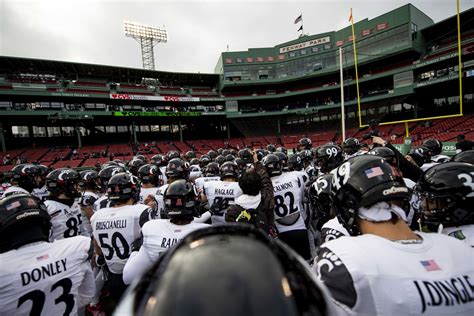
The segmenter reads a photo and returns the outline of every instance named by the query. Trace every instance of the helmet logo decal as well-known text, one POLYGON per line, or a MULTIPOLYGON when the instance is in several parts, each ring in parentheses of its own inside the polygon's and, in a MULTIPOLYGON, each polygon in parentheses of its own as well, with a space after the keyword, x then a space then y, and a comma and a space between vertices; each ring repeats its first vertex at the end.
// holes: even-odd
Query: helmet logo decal
POLYGON ((333 176, 332 183, 337 191, 338 190, 342 187, 342 185, 346 184, 349 179, 350 171, 350 163, 351 162, 347 161, 341 165, 334 174, 333 176))
POLYGON ((470 188, 472 192, 466 195, 466 197, 473 197, 474 195, 474 184, 473 180, 474 172, 469 173, 471 174, 466 173, 462 173, 457 176, 459 178, 457 179, 464 180, 463 185, 470 188))
POLYGON ((369 179, 377 176, 381 176, 385 174, 384 173, 382 169, 378 166, 365 170, 364 172, 367 178, 369 178, 369 179))
POLYGON ((63 176, 69 174, 73 171, 71 170, 67 170, 69 169, 61 171, 59 175, 58 174, 58 179, 64 181, 63 177, 65 177, 63 176))
POLYGON ((408 193, 408 188, 404 187, 396 187, 392 186, 392 187, 383 191, 383 195, 389 195, 399 193, 408 193))

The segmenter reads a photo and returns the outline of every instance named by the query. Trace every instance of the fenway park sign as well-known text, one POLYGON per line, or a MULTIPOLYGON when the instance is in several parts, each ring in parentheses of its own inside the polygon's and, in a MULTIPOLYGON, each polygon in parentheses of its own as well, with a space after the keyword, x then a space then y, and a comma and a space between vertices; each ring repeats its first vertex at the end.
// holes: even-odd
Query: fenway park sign
POLYGON ((110 99, 132 100, 156 101, 180 102, 198 102, 201 100, 200 99, 196 97, 192 97, 170 96, 157 96, 141 95, 119 94, 110 94, 110 99))
POLYGON ((326 37, 319 38, 304 42, 280 48, 280 54, 283 53, 297 50, 322 44, 329 43, 330 41, 330 36, 326 36, 326 37))

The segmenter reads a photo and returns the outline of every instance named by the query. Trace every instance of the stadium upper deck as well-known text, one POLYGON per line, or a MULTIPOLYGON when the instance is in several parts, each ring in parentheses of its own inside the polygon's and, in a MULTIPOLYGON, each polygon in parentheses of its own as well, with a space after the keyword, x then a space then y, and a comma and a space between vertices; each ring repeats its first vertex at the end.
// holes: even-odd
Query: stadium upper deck
MULTIPOLYGON (((158 139, 200 138, 266 135, 283 135, 288 133, 312 131, 338 125, 340 102, 338 47, 344 48, 343 58, 346 116, 349 126, 357 124, 357 105, 351 31, 349 26, 341 30, 306 36, 268 48, 256 48, 241 52, 223 52, 217 64, 215 74, 175 73, 118 67, 0 56, 0 122, 8 147, 19 144, 18 137, 65 136, 78 129, 80 135, 96 139, 98 134, 116 133, 149 134, 158 139)), ((363 119, 367 121, 372 118, 388 121, 399 119, 457 113, 459 105, 456 15, 437 23, 415 7, 409 4, 375 18, 363 20, 355 24, 359 80, 363 119)), ((472 77, 474 65, 474 8, 461 12, 461 25, 464 95, 465 105, 472 104, 474 86, 472 77)))

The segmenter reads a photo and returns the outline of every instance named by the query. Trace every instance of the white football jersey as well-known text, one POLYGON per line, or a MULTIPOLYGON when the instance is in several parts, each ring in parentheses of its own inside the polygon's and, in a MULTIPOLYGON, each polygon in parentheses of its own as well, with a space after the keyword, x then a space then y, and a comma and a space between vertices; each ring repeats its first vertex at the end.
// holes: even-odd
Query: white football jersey
POLYGON ((442 233, 458 239, 463 241, 469 245, 469 246, 474 247, 474 225, 463 225, 465 226, 452 227, 444 228, 442 232, 442 233))
POLYGON ((161 176, 162 184, 167 184, 166 168, 166 166, 163 166, 159 168, 161 172, 161 176))
POLYGON ((26 190, 20 187, 16 186, 9 186, 3 193, 2 198, 3 198, 10 195, 17 194, 28 194, 30 193, 26 190))
MULTIPOLYGON (((228 182, 218 180, 220 181, 216 181, 206 182, 204 185, 203 192, 207 197, 209 209, 211 209, 214 204, 220 205, 219 210, 226 210, 229 205, 233 205, 236 198, 243 194, 238 182, 228 182)), ((221 211, 218 215, 212 215, 211 218, 212 224, 222 224, 226 223, 225 218, 225 211, 221 211)))
POLYGON ((104 208, 94 214, 91 219, 94 238, 102 250, 105 259, 108 267, 111 272, 117 274, 121 274, 124 266, 131 252, 131 244, 141 236, 141 227, 147 220, 152 219, 152 214, 150 208, 142 204, 126 205, 118 207, 112 207, 104 208))
POLYGON ((171 223, 169 219, 160 219, 147 222, 142 228, 143 240, 142 249, 145 250, 152 261, 156 262, 160 254, 173 246, 180 241, 187 235, 193 231, 199 229, 209 227, 209 224, 199 223, 191 223, 184 225, 178 225, 171 223))
POLYGON ((79 205, 78 201, 74 200, 73 204, 70 206, 62 203, 56 200, 47 200, 43 203, 46 205, 49 215, 50 213, 52 226, 50 239, 51 241, 75 236, 81 235, 83 230, 83 221, 81 209, 79 205))
POLYGON ((142 187, 140 191, 140 199, 138 203, 143 204, 144 204, 145 199, 150 195, 154 197, 156 196, 158 192, 158 188, 156 187, 148 188, 144 188, 142 187))
POLYGON ((218 176, 214 176, 212 177, 200 177, 194 180, 195 185, 198 192, 201 192, 203 189, 205 183, 210 182, 216 181, 220 181, 220 177, 218 176))
POLYGON ((94 202, 93 207, 93 211, 96 212, 101 209, 109 207, 111 207, 114 205, 114 201, 110 200, 107 195, 102 195, 94 202))
POLYGON ((82 214, 83 234, 81 235, 88 236, 92 236, 92 229, 91 224, 89 219, 86 215, 83 209, 84 208, 88 208, 93 207, 93 204, 99 199, 99 195, 93 192, 88 191, 84 191, 79 201, 79 204, 81 208, 82 214))
POLYGON ((149 221, 142 227, 143 242, 139 252, 133 252, 123 271, 123 277, 125 284, 129 284, 134 280, 140 277, 148 270, 149 270, 158 259, 161 254, 179 242, 188 234, 198 229, 209 227, 207 224, 195 223, 191 223, 184 225, 176 225, 165 219, 159 219, 157 220, 149 221))
POLYGON ((349 308, 349 315, 474 315, 474 253, 468 245, 453 238, 440 234, 417 233, 424 241, 406 241, 396 242, 371 234, 366 234, 355 237, 343 237, 327 242, 320 250, 316 269, 320 278, 332 293, 335 300, 349 308))
POLYGON ((339 221, 337 217, 334 217, 323 225, 321 229, 321 239, 322 243, 345 236, 350 236, 349 232, 345 229, 339 221))
POLYGON ((279 233, 293 230, 306 229, 305 223, 301 213, 303 211, 302 200, 303 202, 304 186, 302 181, 296 173, 283 173, 282 175, 271 178, 274 190, 275 208, 274 215, 275 213, 275 225, 279 233))
POLYGON ((34 243, 0 254, 0 311, 0 315, 77 315, 77 309, 89 303, 95 294, 95 285, 90 263, 88 259, 91 254, 91 239, 81 236, 54 241, 53 243, 43 242, 34 243))
POLYGON ((46 186, 45 184, 42 188, 34 188, 31 194, 41 200, 44 201, 49 194, 49 193, 46 186))

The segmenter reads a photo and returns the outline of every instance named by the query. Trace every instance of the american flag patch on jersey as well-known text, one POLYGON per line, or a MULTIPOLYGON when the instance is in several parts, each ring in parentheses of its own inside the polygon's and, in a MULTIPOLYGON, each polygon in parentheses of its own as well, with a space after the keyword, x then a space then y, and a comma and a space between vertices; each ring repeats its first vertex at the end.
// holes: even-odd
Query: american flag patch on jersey
POLYGON ((9 211, 18 207, 22 205, 21 204, 19 201, 14 201, 14 202, 6 206, 6 210, 9 211))
POLYGON ((49 259, 49 256, 50 255, 47 254, 37 257, 36 258, 37 261, 40 261, 44 260, 49 259))
POLYGON ((364 171, 365 174, 369 179, 374 177, 379 176, 384 174, 383 170, 380 167, 376 166, 378 167, 371 168, 364 171))
POLYGON ((441 270, 441 269, 434 260, 427 260, 425 261, 420 261, 421 265, 425 268, 426 271, 434 271, 441 270))

